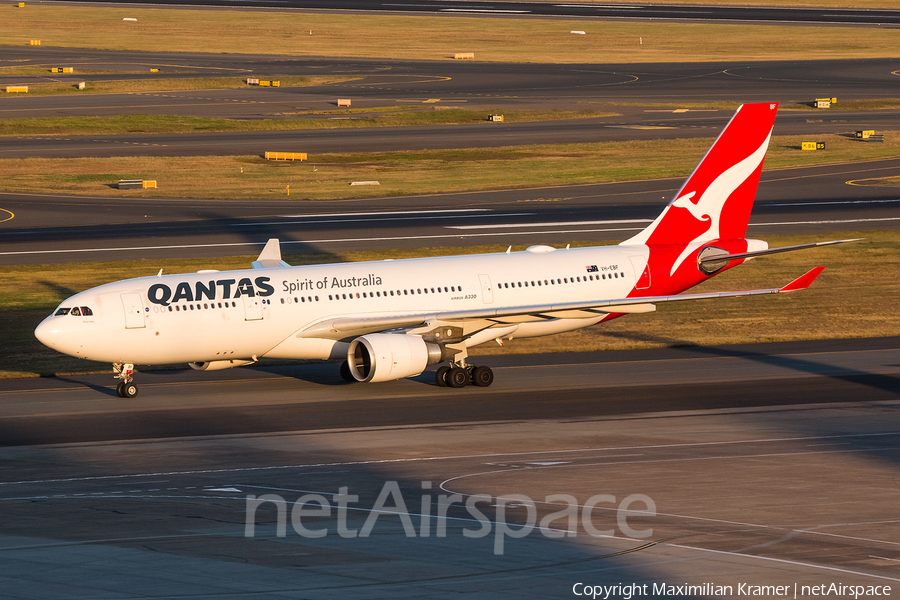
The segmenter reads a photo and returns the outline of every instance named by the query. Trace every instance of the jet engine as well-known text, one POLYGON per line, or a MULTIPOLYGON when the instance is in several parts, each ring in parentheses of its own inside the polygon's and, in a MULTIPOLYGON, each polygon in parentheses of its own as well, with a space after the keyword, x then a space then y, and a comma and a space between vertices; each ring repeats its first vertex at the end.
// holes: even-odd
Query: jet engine
POLYGON ((420 336, 403 334, 369 334, 352 340, 348 349, 347 362, 351 375, 359 382, 381 382, 414 376, 423 372, 426 366, 442 362, 445 358, 444 349, 441 345, 425 342, 420 336))
POLYGON ((243 360, 234 359, 230 360, 225 360, 201 362, 191 362, 187 364, 193 369, 201 371, 214 371, 243 366, 254 363, 252 360, 243 360))

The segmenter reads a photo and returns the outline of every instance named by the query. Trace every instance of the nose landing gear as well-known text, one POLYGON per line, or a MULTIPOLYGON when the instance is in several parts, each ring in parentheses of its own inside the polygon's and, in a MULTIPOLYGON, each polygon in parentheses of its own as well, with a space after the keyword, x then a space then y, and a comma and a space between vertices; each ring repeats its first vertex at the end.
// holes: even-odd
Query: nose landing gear
POLYGON ((117 395, 121 398, 134 398, 138 393, 138 388, 133 381, 134 368, 134 364, 113 363, 113 369, 116 379, 121 379, 117 386, 117 395))

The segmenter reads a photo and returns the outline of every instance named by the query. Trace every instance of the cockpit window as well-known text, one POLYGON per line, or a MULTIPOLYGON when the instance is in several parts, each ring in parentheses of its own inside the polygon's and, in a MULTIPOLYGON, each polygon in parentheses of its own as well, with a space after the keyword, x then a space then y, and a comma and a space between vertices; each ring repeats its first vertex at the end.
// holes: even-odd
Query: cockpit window
POLYGON ((70 314, 73 316, 81 316, 81 311, 79 307, 75 307, 71 310, 70 314))
POLYGON ((68 314, 70 310, 69 308, 60 308, 56 311, 55 316, 62 316, 68 314))
POLYGON ((82 316, 93 316, 93 314, 92 310, 88 307, 84 306, 85 307, 81 307, 81 310, 82 316))

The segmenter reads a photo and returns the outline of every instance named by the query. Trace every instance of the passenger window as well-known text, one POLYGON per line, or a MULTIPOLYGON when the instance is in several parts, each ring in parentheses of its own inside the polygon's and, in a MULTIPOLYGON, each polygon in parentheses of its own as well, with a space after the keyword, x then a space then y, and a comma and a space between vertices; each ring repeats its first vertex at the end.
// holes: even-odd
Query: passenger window
POLYGON ((284 304, 285 304, 285 299, 283 298, 281 298, 281 303, 284 304))

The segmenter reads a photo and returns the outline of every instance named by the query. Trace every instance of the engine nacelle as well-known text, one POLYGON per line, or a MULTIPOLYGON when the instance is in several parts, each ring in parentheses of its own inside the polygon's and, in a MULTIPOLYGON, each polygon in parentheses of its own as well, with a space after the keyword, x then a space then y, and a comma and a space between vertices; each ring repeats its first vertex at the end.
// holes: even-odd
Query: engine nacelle
POLYGON ((403 334, 370 334, 354 339, 348 349, 347 360, 350 372, 358 382, 377 382, 394 380, 414 376, 423 372, 426 366, 442 362, 445 358, 444 349, 439 345, 425 342, 420 336, 403 334))
POLYGON ((242 360, 232 359, 230 360, 211 361, 203 362, 191 362, 187 364, 193 369, 201 371, 211 371, 220 370, 243 366, 254 363, 252 360, 242 360))

